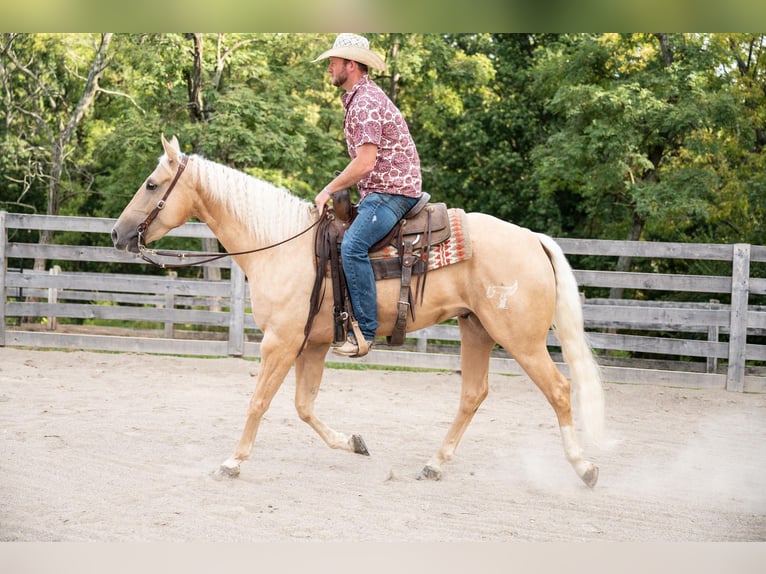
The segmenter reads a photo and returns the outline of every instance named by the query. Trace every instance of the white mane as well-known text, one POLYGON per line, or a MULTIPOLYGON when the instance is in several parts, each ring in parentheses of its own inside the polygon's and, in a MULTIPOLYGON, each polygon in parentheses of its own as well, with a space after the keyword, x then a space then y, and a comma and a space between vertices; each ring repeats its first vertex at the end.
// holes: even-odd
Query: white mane
POLYGON ((261 242, 272 243, 286 239, 304 230, 314 219, 311 208, 313 204, 280 187, 197 155, 190 156, 188 171, 192 177, 193 183, 212 200, 221 204, 247 229, 252 237, 261 242))

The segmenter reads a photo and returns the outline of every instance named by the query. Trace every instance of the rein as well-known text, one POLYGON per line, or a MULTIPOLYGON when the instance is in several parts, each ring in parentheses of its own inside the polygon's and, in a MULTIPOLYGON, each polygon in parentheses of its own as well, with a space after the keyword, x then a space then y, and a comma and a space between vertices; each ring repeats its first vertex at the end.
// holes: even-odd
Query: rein
POLYGON ((254 253, 274 248, 293 240, 308 232, 321 222, 321 217, 304 230, 290 237, 279 242, 265 247, 235 252, 220 253, 216 252, 197 252, 193 253, 148 249, 143 241, 143 234, 159 213, 165 206, 168 198, 186 167, 188 160, 188 156, 184 156, 170 185, 161 199, 142 223, 137 226, 137 246, 142 259, 147 262, 161 268, 180 268, 203 264, 226 257, 254 253), (179 259, 204 258, 198 261, 191 261, 183 263, 165 263, 155 260, 151 256, 168 257, 174 257, 179 259))

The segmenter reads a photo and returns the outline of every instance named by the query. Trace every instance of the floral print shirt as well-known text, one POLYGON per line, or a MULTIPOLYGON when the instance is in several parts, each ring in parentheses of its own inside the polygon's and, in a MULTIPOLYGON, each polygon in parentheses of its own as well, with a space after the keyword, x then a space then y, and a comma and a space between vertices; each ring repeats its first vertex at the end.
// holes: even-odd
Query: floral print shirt
POLYGON ((365 74, 352 89, 341 96, 345 111, 344 132, 350 157, 356 158, 358 146, 369 143, 376 145, 378 149, 376 163, 371 173, 358 182, 358 188, 362 198, 373 192, 403 195, 411 197, 420 197, 422 186, 420 162, 417 150, 406 122, 399 110, 375 82, 365 74))

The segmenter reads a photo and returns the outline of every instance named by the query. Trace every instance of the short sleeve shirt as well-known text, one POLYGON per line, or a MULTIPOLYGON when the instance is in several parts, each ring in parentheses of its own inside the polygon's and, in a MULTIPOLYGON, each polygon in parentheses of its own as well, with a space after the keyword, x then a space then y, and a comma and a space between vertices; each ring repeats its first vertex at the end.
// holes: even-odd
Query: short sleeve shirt
POLYGON ((408 127, 400 111, 382 90, 366 74, 351 90, 343 94, 342 101, 346 112, 344 124, 344 132, 350 157, 356 159, 358 146, 369 143, 376 145, 378 149, 376 162, 372 172, 357 183, 361 197, 374 192, 403 195, 411 197, 420 197, 422 186, 420 160, 408 127))

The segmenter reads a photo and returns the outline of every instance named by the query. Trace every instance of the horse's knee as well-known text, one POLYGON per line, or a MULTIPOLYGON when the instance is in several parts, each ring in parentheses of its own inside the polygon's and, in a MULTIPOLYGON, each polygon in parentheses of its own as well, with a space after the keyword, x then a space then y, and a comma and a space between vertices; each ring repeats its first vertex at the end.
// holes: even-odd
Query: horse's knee
POLYGON ((264 399, 256 397, 253 397, 250 401, 247 413, 249 417, 260 417, 269 409, 270 402, 264 399))

